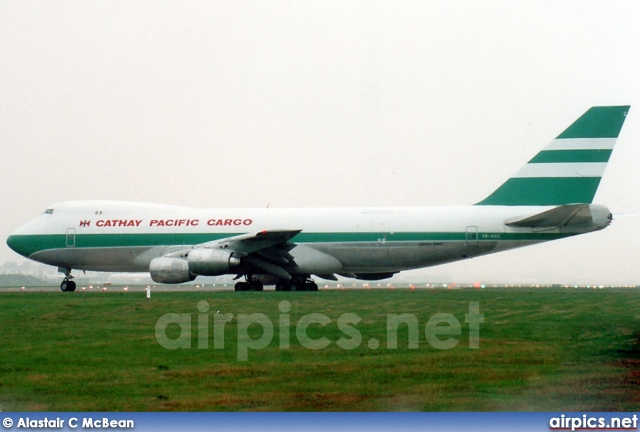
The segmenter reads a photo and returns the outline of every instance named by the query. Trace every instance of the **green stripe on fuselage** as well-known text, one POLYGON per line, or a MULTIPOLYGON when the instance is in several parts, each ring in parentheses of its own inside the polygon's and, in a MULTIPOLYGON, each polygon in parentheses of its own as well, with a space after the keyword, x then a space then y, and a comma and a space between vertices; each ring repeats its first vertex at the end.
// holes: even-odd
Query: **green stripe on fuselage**
MULTIPOLYGON (((74 249, 89 248, 147 247, 164 246, 190 246, 225 238, 238 234, 194 233, 174 234, 77 234, 74 249)), ((434 242, 467 241, 467 232, 377 232, 356 233, 352 232, 336 233, 306 233, 302 232, 292 239, 293 243, 319 244, 338 243, 384 243, 391 246, 393 242, 434 242)), ((67 249, 66 241, 67 235, 15 235, 10 237, 11 247, 24 256, 30 256, 40 251, 58 249, 67 249)), ((547 241, 567 237, 574 234, 562 233, 487 233, 479 232, 478 241, 516 240, 529 241, 547 241)))
MULTIPOLYGON (((188 233, 156 234, 143 233, 139 234, 76 234, 74 248, 126 247, 140 247, 194 245, 217 240, 241 234, 241 233, 226 234, 206 233, 188 233)), ((27 257, 36 252, 44 250, 67 248, 67 235, 14 235, 9 237, 8 242, 15 251, 27 257)))
POLYGON ((608 162, 612 152, 610 149, 604 150, 597 149, 599 150, 550 150, 542 151, 529 161, 529 163, 599 163, 608 162))

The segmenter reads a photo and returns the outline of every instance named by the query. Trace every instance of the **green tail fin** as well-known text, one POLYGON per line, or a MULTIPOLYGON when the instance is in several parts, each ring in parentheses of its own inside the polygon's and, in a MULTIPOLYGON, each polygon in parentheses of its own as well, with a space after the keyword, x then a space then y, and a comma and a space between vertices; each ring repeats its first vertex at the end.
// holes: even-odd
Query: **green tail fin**
POLYGON ((476 205, 533 206, 561 205, 582 203, 587 204, 592 203, 605 168, 630 106, 608 106, 606 107, 592 107, 494 192, 476 205))

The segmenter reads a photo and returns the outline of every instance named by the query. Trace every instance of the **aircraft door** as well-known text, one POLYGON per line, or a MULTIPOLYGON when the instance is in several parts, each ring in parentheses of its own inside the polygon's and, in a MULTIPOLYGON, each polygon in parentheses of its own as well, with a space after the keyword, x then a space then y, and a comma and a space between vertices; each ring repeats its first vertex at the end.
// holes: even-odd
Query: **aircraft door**
POLYGON ((469 226, 467 227, 466 228, 466 245, 469 247, 475 247, 479 246, 478 241, 478 227, 476 226, 469 226))
POLYGON ((69 228, 68 230, 67 228, 66 241, 66 247, 70 248, 75 247, 75 242, 76 230, 73 228, 69 228))

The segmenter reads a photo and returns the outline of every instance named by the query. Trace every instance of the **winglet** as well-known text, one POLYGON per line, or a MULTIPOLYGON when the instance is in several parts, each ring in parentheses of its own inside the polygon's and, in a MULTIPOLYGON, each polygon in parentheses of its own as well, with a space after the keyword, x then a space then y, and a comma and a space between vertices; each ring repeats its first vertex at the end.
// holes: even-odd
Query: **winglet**
POLYGON ((476 205, 533 206, 546 206, 584 203, 588 204, 592 202, 620 131, 630 108, 629 106, 608 106, 604 107, 592 107, 516 173, 488 197, 476 205))

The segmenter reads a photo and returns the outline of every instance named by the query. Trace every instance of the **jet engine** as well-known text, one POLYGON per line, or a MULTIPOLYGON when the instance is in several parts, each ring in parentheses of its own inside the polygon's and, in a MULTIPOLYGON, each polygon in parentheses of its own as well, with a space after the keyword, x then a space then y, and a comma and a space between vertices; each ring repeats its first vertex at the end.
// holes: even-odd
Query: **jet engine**
POLYGON ((240 266, 241 261, 240 258, 233 256, 232 253, 226 250, 209 248, 197 248, 190 251, 188 258, 188 270, 193 274, 205 276, 217 276, 231 273, 240 266))
POLYGON ((190 272, 187 260, 178 258, 162 257, 151 260, 149 269, 152 280, 158 283, 172 284, 176 284, 193 281, 195 279, 196 275, 190 272))

